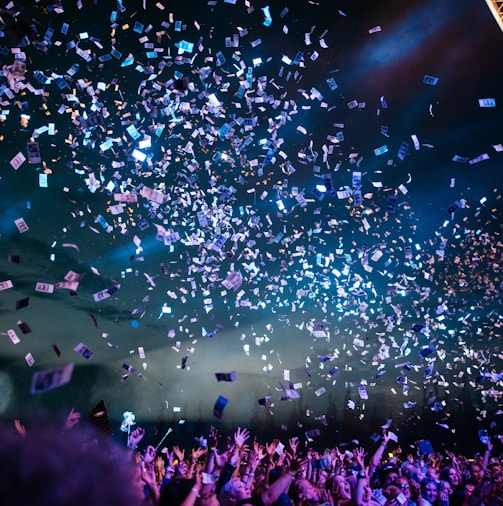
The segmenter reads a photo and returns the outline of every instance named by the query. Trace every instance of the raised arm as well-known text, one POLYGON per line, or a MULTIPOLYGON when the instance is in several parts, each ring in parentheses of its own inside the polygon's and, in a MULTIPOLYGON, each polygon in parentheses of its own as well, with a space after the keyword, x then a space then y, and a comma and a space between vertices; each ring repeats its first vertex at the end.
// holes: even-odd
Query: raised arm
POLYGON ((199 466, 196 471, 193 485, 189 493, 180 505, 181 506, 194 506, 197 500, 200 496, 201 484, 201 469, 199 466))
POLYGON ((389 439, 386 428, 383 431, 383 437, 381 442, 379 446, 374 453, 371 458, 369 464, 368 473, 370 479, 380 464, 381 462, 384 451, 386 449, 389 439))
POLYGON ((227 451, 225 455, 228 455, 228 460, 225 464, 219 478, 216 488, 217 495, 223 486, 230 480, 240 461, 241 451, 246 441, 249 437, 249 432, 245 429, 241 430, 239 426, 234 435, 234 441, 235 443, 232 448, 227 451))
POLYGON ((127 447, 132 450, 136 450, 137 449, 139 444, 143 438, 145 433, 145 429, 138 427, 130 433, 128 438, 127 447))
POLYGON ((197 449, 192 449, 191 453, 191 457, 190 464, 187 474, 187 478, 191 479, 193 476, 194 471, 197 461, 200 457, 206 453, 206 449, 200 447, 197 449))
POLYGON ((266 442, 265 448, 266 454, 266 464, 265 479, 265 483, 268 484, 269 482, 269 478, 270 472, 273 466, 273 461, 275 453, 279 443, 279 439, 274 439, 270 444, 266 442))
POLYGON ((70 411, 65 420, 63 427, 64 430, 68 430, 72 429, 75 425, 77 425, 80 420, 81 414, 77 412, 75 412, 73 406, 70 411))
POLYGON ((359 506, 363 505, 363 502, 365 486, 368 481, 367 470, 364 461, 365 456, 367 455, 363 448, 359 447, 354 450, 355 459, 358 467, 358 471, 355 491, 354 498, 356 505, 359 506))
POLYGON ((265 506, 270 506, 276 502, 281 494, 288 491, 289 488, 296 475, 305 464, 305 460, 295 458, 291 460, 289 466, 283 470, 282 475, 261 494, 261 499, 265 506))
POLYGON ((156 451, 153 446, 148 446, 146 450, 144 455, 143 460, 140 464, 141 468, 141 478, 143 482, 147 485, 149 490, 149 494, 153 504, 157 504, 160 497, 160 490, 157 481, 155 471, 155 467, 156 451))
POLYGON ((491 453, 493 448, 493 444, 491 438, 492 437, 488 437, 486 447, 486 449, 484 453, 482 464, 483 468, 486 469, 488 464, 491 453))

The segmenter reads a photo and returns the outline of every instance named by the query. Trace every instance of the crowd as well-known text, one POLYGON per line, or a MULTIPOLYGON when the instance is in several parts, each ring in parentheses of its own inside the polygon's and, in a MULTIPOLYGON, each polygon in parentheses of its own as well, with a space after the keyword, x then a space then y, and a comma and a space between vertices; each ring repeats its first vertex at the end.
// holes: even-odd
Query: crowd
POLYGON ((127 448, 116 446, 108 436, 76 426, 81 416, 72 410, 61 430, 49 430, 38 427, 26 429, 19 421, 0 430, 0 503, 5 506, 44 505, 129 506, 143 505, 174 506, 398 506, 498 506, 503 504, 503 454, 497 455, 491 437, 486 439, 484 452, 468 457, 449 452, 418 451, 404 457, 400 449, 389 452, 390 436, 385 428, 379 445, 370 455, 361 447, 342 450, 337 447, 320 452, 292 437, 285 446, 278 439, 260 445, 256 439, 251 439, 248 430, 239 428, 224 441, 215 427, 190 450, 176 446, 159 450, 150 445, 142 448, 145 430, 139 427, 128 432, 127 448))

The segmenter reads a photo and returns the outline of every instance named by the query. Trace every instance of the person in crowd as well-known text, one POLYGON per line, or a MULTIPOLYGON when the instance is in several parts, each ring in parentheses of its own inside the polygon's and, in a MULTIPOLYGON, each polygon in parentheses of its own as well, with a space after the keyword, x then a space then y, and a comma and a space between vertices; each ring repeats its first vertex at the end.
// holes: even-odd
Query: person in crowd
POLYGON ((294 504, 300 506, 315 506, 320 504, 320 496, 319 491, 308 479, 302 478, 295 481, 291 487, 289 495, 294 504))
POLYGON ((449 495, 449 506, 462 506, 465 495, 465 484, 463 483, 460 470, 452 465, 448 465, 441 469, 439 474, 443 488, 449 495))
POLYGON ((308 444, 301 450, 298 438, 291 438, 286 448, 276 439, 262 445, 255 439, 250 443, 250 432, 239 427, 221 448, 217 429, 211 427, 206 445, 185 449, 175 444, 160 453, 151 444, 140 450, 146 431, 140 426, 128 433, 127 448, 117 447, 111 437, 107 440, 80 424, 80 415, 72 409, 58 430, 44 424, 26 429, 18 419, 13 426, 0 431, 0 464, 5 471, 0 475, 0 496, 2 505, 31 506, 101 505, 114 506, 259 506, 503 506, 503 474, 500 457, 495 454, 492 442, 488 442, 486 451, 472 460, 448 451, 426 454, 409 455, 402 461, 399 450, 384 455, 389 439, 385 429, 382 441, 367 462, 365 448, 357 447, 342 452, 336 447, 319 453, 308 444))
MULTIPOLYGON (((224 481, 220 489, 220 502, 222 506, 272 506, 279 498, 283 494, 287 492, 293 479, 300 470, 302 462, 294 458, 291 459, 287 467, 283 468, 280 476, 267 488, 263 491, 257 494, 252 494, 253 480, 258 464, 266 456, 261 452, 257 452, 257 448, 249 452, 247 461, 248 463, 242 476, 231 477, 228 481, 224 476, 224 481)), ((235 443, 229 454, 229 459, 226 465, 229 469, 238 470, 240 462, 243 456, 243 451, 245 442, 249 437, 249 433, 246 429, 242 430, 239 427, 234 436, 235 443)))
POLYGON ((40 420, 37 426, 26 429, 18 422, 16 429, 11 426, 1 426, 0 432, 0 503, 4 506, 61 506, 65 505, 80 506, 135 506, 143 504, 143 474, 138 474, 135 465, 127 456, 127 450, 111 442, 97 441, 95 432, 89 430, 66 427, 62 430, 40 420))
POLYGON ((503 504, 503 474, 500 460, 497 458, 491 458, 487 465, 487 471, 482 481, 474 490, 470 497, 469 506, 499 506, 503 504))
POLYGON ((477 462, 474 462, 470 464, 469 469, 469 476, 468 480, 473 486, 477 486, 478 485, 482 482, 484 477, 483 468, 481 464, 477 462))
POLYGON ((438 497, 438 486, 437 482, 429 478, 424 478, 421 482, 421 491, 422 497, 421 506, 436 506, 438 497))
POLYGON ((346 477, 340 474, 329 477, 327 481, 327 487, 331 494, 334 504, 339 506, 348 505, 352 503, 352 492, 350 484, 346 477))
POLYGON ((407 501, 406 506, 418 506, 418 500, 420 496, 420 488, 418 484, 413 480, 408 480, 405 476, 401 476, 396 478, 392 485, 396 486, 399 489, 406 499, 407 501))

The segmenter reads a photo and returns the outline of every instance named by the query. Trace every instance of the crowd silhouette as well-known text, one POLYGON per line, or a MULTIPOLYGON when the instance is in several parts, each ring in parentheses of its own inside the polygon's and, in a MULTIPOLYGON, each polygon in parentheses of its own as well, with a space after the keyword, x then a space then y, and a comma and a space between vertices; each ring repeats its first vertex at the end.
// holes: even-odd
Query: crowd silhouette
POLYGON ((2 469, 0 480, 1 504, 5 506, 107 505, 232 506, 256 505, 262 506, 498 506, 503 504, 503 484, 502 455, 496 448, 500 436, 488 436, 483 439, 484 451, 473 455, 460 455, 447 450, 436 452, 426 444, 407 454, 399 447, 389 452, 390 432, 384 428, 378 447, 371 452, 356 444, 351 449, 334 447, 318 452, 308 442, 293 436, 285 446, 277 439, 260 444, 245 428, 238 427, 233 435, 223 438, 214 426, 192 448, 144 446, 145 428, 127 426, 127 447, 116 442, 106 434, 80 423, 80 414, 71 409, 61 428, 42 422, 27 429, 20 420, 4 425, 0 432, 0 462, 2 469))

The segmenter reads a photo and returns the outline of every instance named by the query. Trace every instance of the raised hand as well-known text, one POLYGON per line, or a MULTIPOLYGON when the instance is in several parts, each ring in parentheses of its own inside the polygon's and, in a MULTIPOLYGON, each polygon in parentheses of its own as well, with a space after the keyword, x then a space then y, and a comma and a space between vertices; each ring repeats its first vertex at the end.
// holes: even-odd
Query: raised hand
POLYGON ((173 465, 174 459, 175 456, 173 451, 167 453, 167 465, 168 469, 173 469, 173 465))
POLYGON ((198 460, 201 456, 205 454, 207 450, 200 447, 196 450, 197 449, 192 449, 191 454, 191 458, 192 462, 194 462, 198 460))
POLYGON ((234 441, 236 445, 240 448, 244 445, 244 443, 248 440, 250 436, 249 432, 246 428, 242 430, 239 426, 238 428, 234 434, 234 441))
POLYGON ((229 436, 227 436, 226 441, 226 451, 230 451, 232 447, 232 438, 229 436))
POLYGON ((136 448, 143 438, 146 431, 142 428, 138 427, 129 434, 128 446, 133 449, 136 448))
POLYGON ((270 444, 266 442, 265 449, 266 449, 266 453, 269 459, 272 460, 274 454, 279 444, 279 439, 274 439, 270 444))
POLYGON ((356 462, 360 470, 366 469, 365 468, 364 459, 367 454, 364 449, 365 448, 359 447, 354 450, 354 454, 356 462))
POLYGON ((154 468, 152 464, 151 463, 147 463, 144 461, 140 463, 141 475, 141 477, 144 482, 149 485, 155 483, 155 479, 154 468))
POLYGON ((81 415, 82 414, 74 412, 74 408, 72 408, 69 413, 67 417, 63 426, 64 430, 68 430, 72 428, 79 422, 81 415))
POLYGON ((211 448, 216 447, 218 443, 219 436, 217 427, 211 426, 210 428, 208 446, 211 448))
POLYGON ((390 439, 387 429, 383 429, 383 439, 382 443, 385 445, 387 445, 390 439))
POLYGON ((229 456, 228 452, 223 452, 225 453, 220 454, 215 450, 213 454, 214 454, 215 460, 215 465, 218 469, 222 469, 225 465, 227 461, 229 456))
POLYGON ((240 454, 242 457, 246 457, 246 455, 250 450, 250 446, 248 444, 244 444, 239 450, 240 450, 240 454))
POLYGON ((285 458, 287 458, 288 462, 287 464, 290 470, 296 474, 301 474, 305 471, 307 463, 308 462, 306 458, 292 457, 289 456, 285 458))
POLYGON ((283 465, 283 461, 284 461, 288 454, 287 451, 282 451, 279 456, 276 463, 277 466, 280 467, 283 465))
POLYGON ((180 462, 184 461, 185 451, 185 449, 181 450, 176 444, 174 447, 173 445, 173 451, 179 461, 180 462))
POLYGON ((257 466, 259 461, 256 454, 253 449, 248 455, 248 466, 252 469, 254 470, 257 466))
POLYGON ((156 449, 152 446, 149 445, 146 450, 145 453, 144 458, 144 462, 150 464, 153 462, 154 462, 156 455, 156 449))
POLYGON ((334 460, 335 462, 339 461, 342 465, 345 457, 336 446, 333 450, 334 460))
POLYGON ((253 450, 258 460, 260 461, 264 459, 266 455, 266 453, 263 446, 258 444, 259 443, 255 440, 253 444, 253 450))
POLYGON ((299 439, 297 438, 290 438, 289 440, 289 444, 292 451, 292 454, 295 456, 297 454, 297 450, 299 442, 299 439))
POLYGON ((490 437, 488 437, 486 446, 488 451, 491 452, 493 449, 493 445, 492 438, 490 437))

